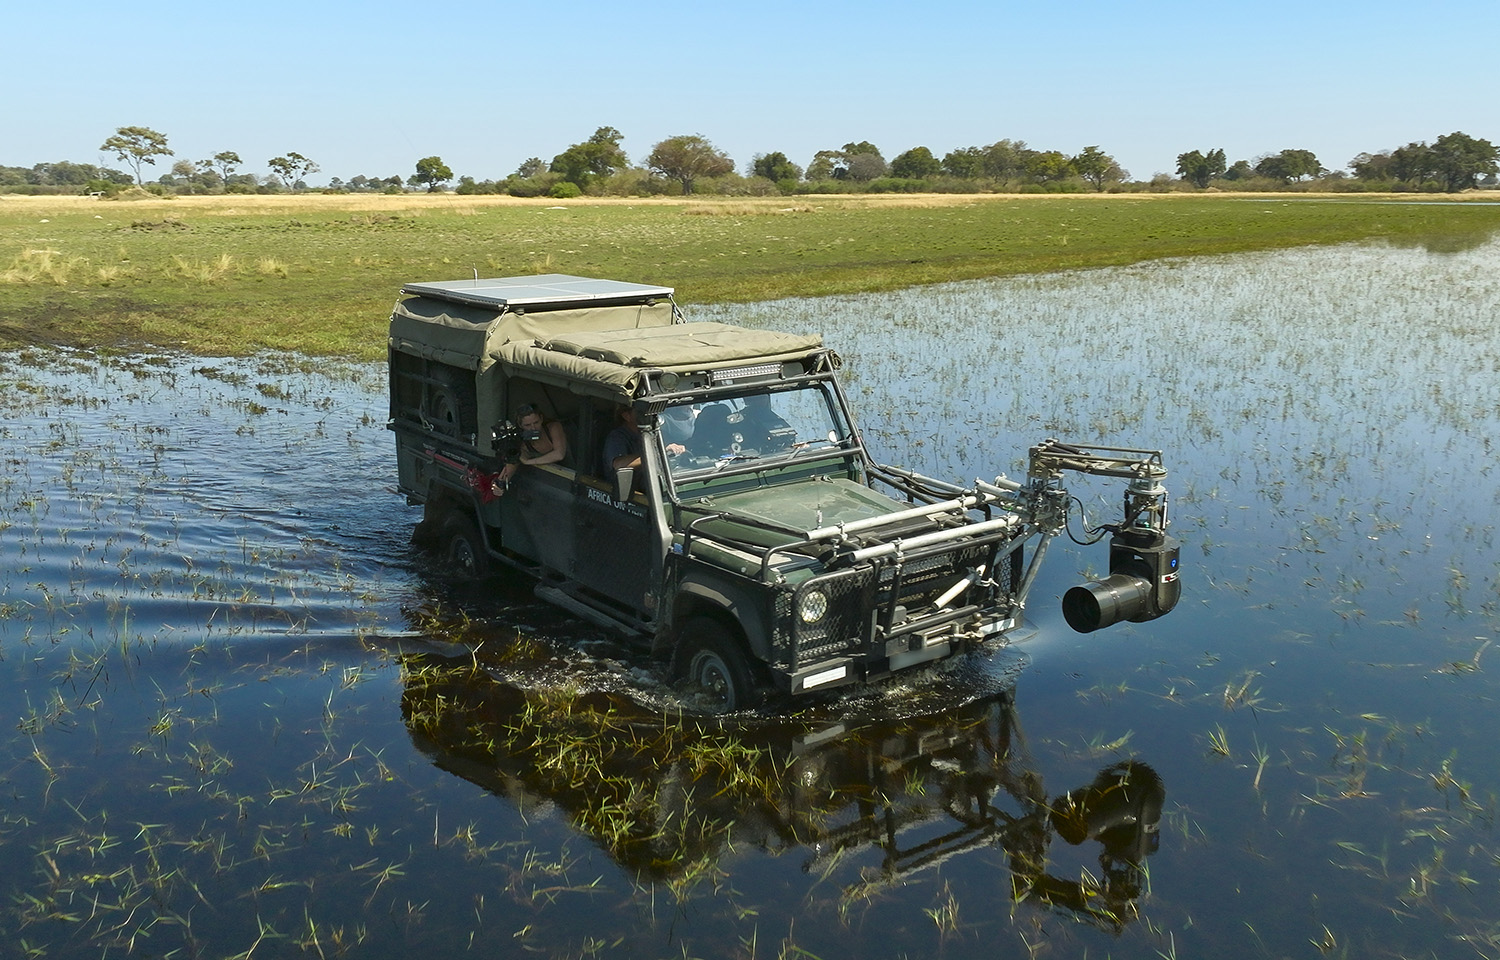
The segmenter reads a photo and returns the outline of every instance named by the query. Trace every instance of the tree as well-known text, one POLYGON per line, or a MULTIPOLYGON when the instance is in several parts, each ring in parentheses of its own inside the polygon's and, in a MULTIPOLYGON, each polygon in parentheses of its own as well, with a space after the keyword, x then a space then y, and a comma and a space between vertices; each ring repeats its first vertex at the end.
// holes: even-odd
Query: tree
POLYGON ((941 172, 942 164, 932 153, 930 149, 924 146, 919 146, 902 153, 892 160, 889 171, 893 177, 912 179, 925 179, 936 175, 941 172))
POLYGON ((810 182, 827 180, 835 177, 838 164, 842 162, 843 158, 841 151, 831 150, 820 150, 814 156, 807 168, 805 174, 806 179, 810 182))
POLYGON ((855 181, 865 183, 887 175, 889 168, 883 157, 878 154, 860 153, 850 157, 847 165, 844 169, 846 178, 855 181))
POLYGON ((648 168, 661 175, 678 181, 682 184, 683 194, 692 194, 695 180, 707 177, 721 176, 734 171, 734 163, 726 154, 701 135, 686 135, 669 138, 656 144, 647 160, 648 168))
POLYGON ((221 181, 219 175, 213 170, 188 160, 179 160, 173 164, 170 174, 164 175, 159 179, 162 184, 173 187, 177 192, 208 192, 219 186, 221 181))
POLYGON ((608 177, 628 165, 628 159, 618 143, 624 137, 616 128, 607 126, 598 128, 588 140, 572 146, 554 158, 550 168, 553 172, 561 174, 563 179, 585 189, 595 178, 608 177))
POLYGON ((38 163, 28 170, 20 167, 2 168, 10 172, 1 182, 18 185, 25 184, 71 186, 82 186, 95 182, 106 182, 118 185, 128 185, 136 182, 131 174, 90 164, 80 164, 67 161, 60 161, 51 163, 38 163))
POLYGON ((521 162, 514 175, 524 179, 533 177, 543 172, 546 168, 546 165, 540 158, 534 157, 521 162))
POLYGON ((834 174, 835 178, 867 182, 885 176, 889 169, 878 147, 868 141, 862 141, 858 143, 846 143, 841 150, 844 160, 841 176, 840 168, 836 168, 834 174))
POLYGON ((1058 151, 1027 151, 1024 160, 1024 168, 1027 175, 1036 182, 1062 181, 1068 179, 1074 172, 1068 157, 1058 151))
POLYGON ((1436 162, 1431 149, 1425 142, 1412 142, 1391 152, 1390 159, 1390 173, 1398 181, 1414 183, 1418 185, 1436 177, 1436 162))
POLYGON ((167 136, 146 127, 132 126, 117 128, 116 134, 106 139, 99 149, 115 152, 117 158, 132 165, 137 185, 143 184, 141 169, 142 164, 155 165, 155 157, 175 155, 167 146, 167 136))
POLYGON ((222 151, 211 158, 199 162, 199 166, 205 170, 217 170, 223 181, 227 183, 237 167, 244 162, 235 151, 222 151))
POLYGON ((972 146, 957 149, 946 154, 941 162, 942 169, 951 176, 963 179, 975 179, 983 174, 984 149, 972 146))
POLYGON ((1246 180, 1253 176, 1255 172, 1249 161, 1244 158, 1233 163, 1222 175, 1222 179, 1233 181, 1246 180))
POLYGON ((1079 176, 1095 186, 1096 192, 1102 192, 1105 183, 1122 181, 1129 174, 1110 156, 1102 152, 1097 145, 1085 147, 1081 153, 1071 158, 1070 163, 1079 176))
POLYGON ((1314 177, 1327 172, 1311 151, 1299 149, 1286 149, 1276 154, 1263 157, 1255 165, 1255 171, 1261 175, 1281 180, 1286 184, 1307 177, 1314 177))
POLYGON ((1222 147, 1210 151, 1206 154, 1196 150, 1177 156, 1177 173, 1200 189, 1206 187, 1213 178, 1224 173, 1226 168, 1226 158, 1222 147))
POLYGON ((807 180, 814 181, 827 179, 869 181, 886 175, 889 168, 878 147, 868 141, 846 143, 839 150, 822 150, 816 154, 806 173, 807 180))
POLYGON ((435 192, 439 184, 443 183, 453 178, 453 172, 437 155, 418 160, 415 167, 416 173, 407 181, 413 185, 427 184, 428 192, 435 192))
POLYGON ((783 153, 778 151, 770 154, 755 154, 751 164, 751 173, 779 183, 788 180, 795 181, 801 178, 802 170, 783 153))
POLYGON ((1480 177, 1494 175, 1499 171, 1500 152, 1489 140, 1477 139, 1460 132, 1454 132, 1438 138, 1431 147, 1434 170, 1445 184, 1448 191, 1453 192, 1475 187, 1480 177))
POLYGON ((319 167, 316 163, 296 152, 291 152, 284 156, 277 157, 267 161, 267 165, 290 187, 294 187, 297 182, 318 171, 319 167))
POLYGON ((1024 173, 1025 155, 1030 151, 1024 141, 1001 140, 983 148, 984 157, 983 170, 985 176, 998 181, 1008 180, 1024 173))

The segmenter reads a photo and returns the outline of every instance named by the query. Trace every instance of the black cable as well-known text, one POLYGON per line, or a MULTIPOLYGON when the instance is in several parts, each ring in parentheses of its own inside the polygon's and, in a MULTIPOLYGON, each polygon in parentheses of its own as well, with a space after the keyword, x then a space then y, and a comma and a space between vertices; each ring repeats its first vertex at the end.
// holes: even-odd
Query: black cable
POLYGON ((1094 539, 1080 540, 1071 530, 1071 510, 1065 511, 1065 531, 1070 539, 1077 545, 1088 546, 1099 543, 1106 534, 1117 532, 1118 527, 1110 524, 1104 524, 1099 527, 1090 530, 1084 517, 1084 507, 1081 501, 1075 496, 1069 496, 1070 501, 1077 505, 1080 520, 1084 525, 1084 534, 1094 539))

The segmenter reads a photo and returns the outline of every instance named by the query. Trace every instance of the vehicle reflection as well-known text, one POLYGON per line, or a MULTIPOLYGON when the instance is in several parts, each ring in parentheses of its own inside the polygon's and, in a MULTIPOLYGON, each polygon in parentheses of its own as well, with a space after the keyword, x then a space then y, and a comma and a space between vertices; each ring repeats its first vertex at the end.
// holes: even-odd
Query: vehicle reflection
POLYGON ((1012 687, 958 706, 899 720, 822 722, 781 718, 710 724, 641 706, 626 697, 563 687, 528 689, 497 679, 479 659, 453 660, 430 654, 405 656, 402 712, 414 742, 437 766, 511 800, 525 812, 550 804, 638 879, 674 881, 747 846, 778 855, 803 856, 803 870, 825 876, 858 862, 843 895, 864 897, 962 854, 999 848, 1008 867, 1011 899, 1062 911, 1116 932, 1135 918, 1146 858, 1156 849, 1165 788, 1147 764, 1129 760, 1105 767, 1085 786, 1049 796, 1024 747, 1012 687), (1066 876, 1049 867, 1049 850, 1057 838, 1069 845, 1097 844, 1098 871, 1087 868, 1066 876))

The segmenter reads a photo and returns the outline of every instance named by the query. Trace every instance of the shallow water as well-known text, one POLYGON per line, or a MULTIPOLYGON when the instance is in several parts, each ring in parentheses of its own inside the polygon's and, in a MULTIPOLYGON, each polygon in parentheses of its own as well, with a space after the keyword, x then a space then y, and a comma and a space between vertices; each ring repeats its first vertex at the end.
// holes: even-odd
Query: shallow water
MULTIPOLYGON (((1024 473, 1026 447, 1047 436, 1165 450, 1176 535, 1184 541, 1185 599, 1168 619, 1080 637, 1063 625, 1056 598, 1106 561, 1103 547, 1054 549, 1029 609, 1033 638, 902 684, 706 730, 681 714, 655 666, 506 582, 467 592, 448 587, 407 544, 417 513, 396 496, 381 369, 274 358, 234 361, 27 351, 0 356, 0 685, 14 717, 0 754, 0 941, 48 956, 402 955, 417 949, 574 956, 1493 956, 1500 952, 1494 637, 1500 579, 1493 532, 1500 495, 1490 444, 1500 420, 1500 244, 1443 253, 1370 245, 1191 260, 865 296, 691 311, 693 317, 824 332, 845 356, 846 385, 880 458, 957 479, 1024 473)), ((1115 519, 1118 487, 1090 480, 1075 485, 1093 523, 1115 519)))

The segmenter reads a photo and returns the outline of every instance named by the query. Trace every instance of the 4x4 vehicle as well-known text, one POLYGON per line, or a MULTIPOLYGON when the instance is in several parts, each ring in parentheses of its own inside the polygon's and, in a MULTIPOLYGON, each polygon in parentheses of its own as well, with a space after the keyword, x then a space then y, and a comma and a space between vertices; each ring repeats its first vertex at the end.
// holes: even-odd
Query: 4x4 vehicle
POLYGON ((1169 535, 1161 452, 1072 445, 1049 439, 1031 449, 1028 479, 958 484, 872 461, 836 377, 841 360, 819 337, 684 320, 671 288, 559 275, 406 284, 389 324, 390 428, 395 431, 400 492, 425 508, 421 529, 460 571, 482 577, 496 561, 535 576, 538 596, 592 621, 640 638, 725 712, 752 704, 769 688, 797 694, 880 677, 956 654, 1014 630, 1050 539, 1065 530, 1071 498, 1060 481, 1070 471, 1125 478, 1123 522, 1101 528, 1111 534, 1109 577, 1068 590, 1063 605, 1068 623, 1084 633, 1123 620, 1146 621, 1170 612, 1179 597, 1178 544, 1169 535), (525 406, 562 425, 567 455, 557 462, 505 470, 523 440, 513 422, 525 406), (603 460, 608 434, 618 426, 637 458, 621 470, 603 460))

